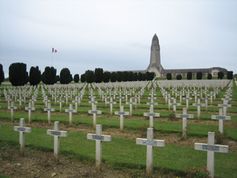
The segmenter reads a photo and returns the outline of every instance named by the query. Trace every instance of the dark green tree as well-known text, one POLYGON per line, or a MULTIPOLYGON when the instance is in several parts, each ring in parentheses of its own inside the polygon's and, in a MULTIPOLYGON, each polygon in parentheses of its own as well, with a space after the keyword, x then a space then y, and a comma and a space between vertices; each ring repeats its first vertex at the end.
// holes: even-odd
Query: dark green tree
POLYGON ((43 83, 46 84, 51 85, 57 82, 57 78, 56 75, 57 71, 54 67, 50 67, 48 66, 46 67, 45 68, 45 69, 41 77, 43 83))
POLYGON ((104 73, 102 68, 96 68, 94 73, 95 75, 95 82, 97 83, 101 83, 103 80, 103 73, 104 73))
POLYGON ((69 69, 67 68, 63 68, 60 72, 60 83, 63 84, 69 84, 72 80, 72 76, 69 69))
POLYGON ((196 79, 201 80, 202 78, 202 72, 197 72, 196 77, 196 79))
POLYGON ((41 73, 38 67, 39 66, 33 67, 33 65, 30 69, 29 75, 29 79, 30 85, 34 85, 34 86, 39 84, 41 80, 41 73))
POLYGON ((176 77, 177 80, 181 80, 182 79, 182 75, 180 74, 179 73, 176 77))
POLYGON ((26 70, 26 64, 22 63, 12 63, 9 67, 9 80, 13 86, 21 86, 25 85, 28 81, 29 77, 28 79, 28 72, 26 70))
POLYGON ((233 78, 233 71, 228 71, 227 74, 227 79, 232 80, 233 78))
POLYGON ((116 82, 117 80, 117 72, 112 72, 110 78, 111 83, 112 82, 116 82))
POLYGON ((172 74, 171 73, 167 73, 166 76, 167 80, 172 80, 172 74))
POLYGON ((223 79, 224 77, 224 73, 221 71, 219 71, 218 74, 218 79, 223 79))
POLYGON ((103 75, 103 82, 107 83, 108 82, 110 81, 111 73, 109 72, 104 72, 103 75))
POLYGON ((187 80, 192 80, 192 72, 188 72, 187 75, 187 80))
POLYGON ((87 83, 93 83, 95 80, 95 75, 94 71, 90 70, 87 70, 85 73, 85 79, 87 83))
POLYGON ((5 77, 4 78, 4 73, 2 64, 0 64, 0 84, 4 81, 5 77))
POLYGON ((207 78, 207 79, 211 80, 212 78, 212 74, 208 73, 207 78))
POLYGON ((81 77, 81 81, 82 83, 86 82, 85 74, 82 74, 81 77))
POLYGON ((79 74, 75 74, 73 79, 75 83, 78 83, 79 81, 79 74))

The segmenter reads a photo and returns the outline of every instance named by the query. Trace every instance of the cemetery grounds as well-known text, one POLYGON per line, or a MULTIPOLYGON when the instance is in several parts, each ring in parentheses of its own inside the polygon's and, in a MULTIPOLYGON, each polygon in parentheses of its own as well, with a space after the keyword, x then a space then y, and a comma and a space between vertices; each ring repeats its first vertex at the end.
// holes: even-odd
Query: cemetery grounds
POLYGON ((146 177, 146 146, 136 144, 136 138, 146 138, 149 125, 149 119, 143 116, 145 112, 149 112, 151 100, 159 105, 154 105, 154 113, 160 113, 160 117, 154 119, 154 139, 161 139, 165 141, 165 147, 159 148, 153 147, 153 177, 207 177, 206 165, 207 159, 207 152, 194 150, 194 143, 207 143, 208 132, 215 132, 215 143, 229 146, 229 152, 225 154, 215 152, 215 177, 222 178, 232 178, 237 177, 237 89, 235 81, 223 80, 159 81, 146 82, 120 82, 116 83, 55 85, 51 86, 41 85, 37 87, 28 86, 20 87, 15 87, 5 84, 1 85, 0 94, 0 177, 146 177), (96 108, 103 113, 96 116, 96 123, 102 125, 102 134, 111 135, 112 142, 102 142, 102 164, 100 172, 95 170, 95 142, 87 139, 87 133, 95 133, 92 117, 88 112, 92 107, 92 102, 96 103, 96 108), (68 132, 68 136, 60 139, 60 148, 58 160, 53 157, 53 137, 46 134, 47 129, 52 129, 54 121, 60 121, 60 129, 68 132), (218 121, 211 119, 212 115, 218 115, 219 110, 218 105, 223 103, 225 98, 231 106, 227 110, 227 115, 231 116, 231 120, 224 121, 224 134, 219 134, 218 129, 218 121), (20 118, 24 118, 26 126, 31 127, 32 132, 25 134, 25 146, 24 155, 20 154, 19 143, 19 133, 13 130, 13 127, 19 125, 20 118), (188 119, 187 138, 182 137, 182 119, 175 116, 175 114, 181 114, 183 109, 186 105, 185 97, 188 93, 190 97, 188 108, 188 114, 193 114, 194 118, 188 119), (130 112, 129 102, 132 97, 132 115, 124 116, 124 127, 121 131, 119 117, 113 113, 120 110, 120 102, 124 107, 124 111, 130 112), (197 115, 197 107, 193 105, 196 98, 200 98, 201 103, 205 102, 204 98, 207 98, 208 103, 207 107, 201 107, 200 119, 197 115), (31 123, 28 122, 28 113, 25 109, 28 105, 29 101, 34 102, 35 110, 31 114, 31 123), (66 111, 72 103, 74 110, 76 102, 78 105, 77 112, 72 114, 72 123, 69 125, 69 115, 66 111), (56 110, 51 112, 51 124, 48 123, 48 116, 44 109, 48 102, 56 110), (172 105, 168 105, 168 98, 176 98, 176 102, 180 104, 174 113, 172 105), (9 108, 11 102, 14 102, 13 120, 11 120, 11 112, 9 108), (111 98, 117 104, 113 104, 113 112, 111 115, 109 102, 111 98), (62 107, 60 112, 60 100, 62 100, 62 107))

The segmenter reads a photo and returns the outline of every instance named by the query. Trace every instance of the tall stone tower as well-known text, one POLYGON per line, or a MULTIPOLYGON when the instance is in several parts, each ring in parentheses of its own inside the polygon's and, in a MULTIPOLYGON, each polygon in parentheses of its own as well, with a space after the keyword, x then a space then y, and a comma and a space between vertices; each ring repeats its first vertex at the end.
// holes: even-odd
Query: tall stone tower
POLYGON ((162 75, 163 68, 160 62, 160 47, 158 38, 156 34, 155 34, 152 39, 151 49, 150 58, 150 63, 147 69, 148 72, 154 72, 158 78, 159 77, 162 75))

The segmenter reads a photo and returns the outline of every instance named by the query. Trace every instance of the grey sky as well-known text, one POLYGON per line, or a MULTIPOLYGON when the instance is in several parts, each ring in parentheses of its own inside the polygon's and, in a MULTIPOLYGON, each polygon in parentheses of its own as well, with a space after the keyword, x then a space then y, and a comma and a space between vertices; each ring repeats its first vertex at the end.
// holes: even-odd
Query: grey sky
POLYGON ((58 69, 58 73, 63 67, 68 67, 74 75, 76 73, 82 74, 85 70, 101 66, 105 70, 141 70, 147 68, 149 61, 151 39, 155 32, 158 35, 161 48, 161 61, 164 68, 187 68, 224 67, 237 73, 237 13, 236 9, 237 5, 237 1, 233 0, 115 0, 0 0, 0 62, 4 67, 4 71, 8 72, 9 65, 13 62, 26 62, 28 67, 38 65, 43 72, 45 66, 52 65, 58 69), (51 50, 52 46, 58 50, 57 54, 52 55, 51 50))

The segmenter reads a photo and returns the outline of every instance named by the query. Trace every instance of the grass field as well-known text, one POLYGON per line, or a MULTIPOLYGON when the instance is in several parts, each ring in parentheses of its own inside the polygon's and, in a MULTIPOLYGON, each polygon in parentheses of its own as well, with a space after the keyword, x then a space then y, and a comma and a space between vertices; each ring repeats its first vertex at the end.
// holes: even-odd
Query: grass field
MULTIPOLYGON (((161 118, 155 119, 154 126, 154 138, 159 139, 165 139, 167 145, 163 148, 154 148, 154 170, 161 170, 169 172, 173 172, 177 175, 182 177, 186 175, 190 172, 201 171, 197 176, 205 176, 206 159, 207 153, 194 150, 194 142, 207 142, 207 135, 208 131, 218 132, 218 122, 210 119, 212 114, 218 114, 217 104, 222 102, 221 99, 225 90, 223 90, 218 96, 216 100, 209 106, 207 111, 203 107, 200 120, 196 118, 196 108, 191 106, 188 112, 195 114, 195 118, 188 121, 188 139, 184 140, 181 136, 182 130, 181 119, 172 118, 172 110, 169 111, 167 105, 161 95, 160 91, 157 91, 157 100, 159 104, 155 111, 161 113, 161 118)), ((103 125, 103 133, 112 135, 112 141, 103 144, 103 162, 111 166, 116 169, 124 169, 129 168, 136 169, 145 168, 146 146, 136 145, 135 140, 136 137, 146 137, 146 132, 149 122, 143 115, 149 109, 146 103, 149 92, 147 90, 141 99, 141 104, 134 108, 133 115, 125 118, 125 123, 123 132, 119 130, 119 120, 117 116, 109 114, 109 106, 104 104, 99 98, 99 94, 95 93, 98 99, 98 103, 97 108, 104 113, 97 117, 97 123, 103 125)), ((61 143, 60 154, 72 157, 79 160, 85 160, 90 162, 94 162, 95 152, 95 142, 86 139, 87 132, 95 132, 92 126, 92 117, 86 113, 92 107, 88 102, 88 93, 86 92, 83 100, 78 109, 78 113, 73 115, 73 123, 70 127, 68 124, 68 114, 63 112, 59 112, 59 103, 51 103, 56 110, 51 117, 52 122, 58 120, 61 124, 63 129, 69 132, 68 137, 61 139, 61 143)), ((237 88, 234 83, 233 90, 233 98, 231 102, 232 106, 227 113, 232 116, 231 121, 225 122, 224 132, 223 136, 216 134, 222 144, 230 144, 230 151, 226 154, 215 154, 215 173, 216 177, 237 177, 237 170, 236 166, 237 156, 237 88)), ((32 133, 26 134, 26 142, 28 147, 45 151, 52 152, 53 143, 52 138, 46 134, 46 129, 54 126, 47 124, 47 113, 43 111, 43 104, 39 95, 38 101, 36 104, 36 111, 32 113, 32 124, 26 124, 32 127, 32 133)), ((13 131, 13 125, 18 125, 18 119, 24 117, 27 123, 28 112, 18 109, 15 113, 14 118, 14 123, 10 123, 10 113, 2 96, 0 112, 0 138, 1 144, 7 143, 17 145, 18 143, 18 133, 13 131)), ((178 108, 177 113, 181 113, 181 110, 185 103, 178 108)), ((118 103, 114 107, 114 112, 119 110, 118 103)), ((126 104, 125 111, 130 110, 126 104)), ((69 106, 64 105, 63 111, 69 106)))

